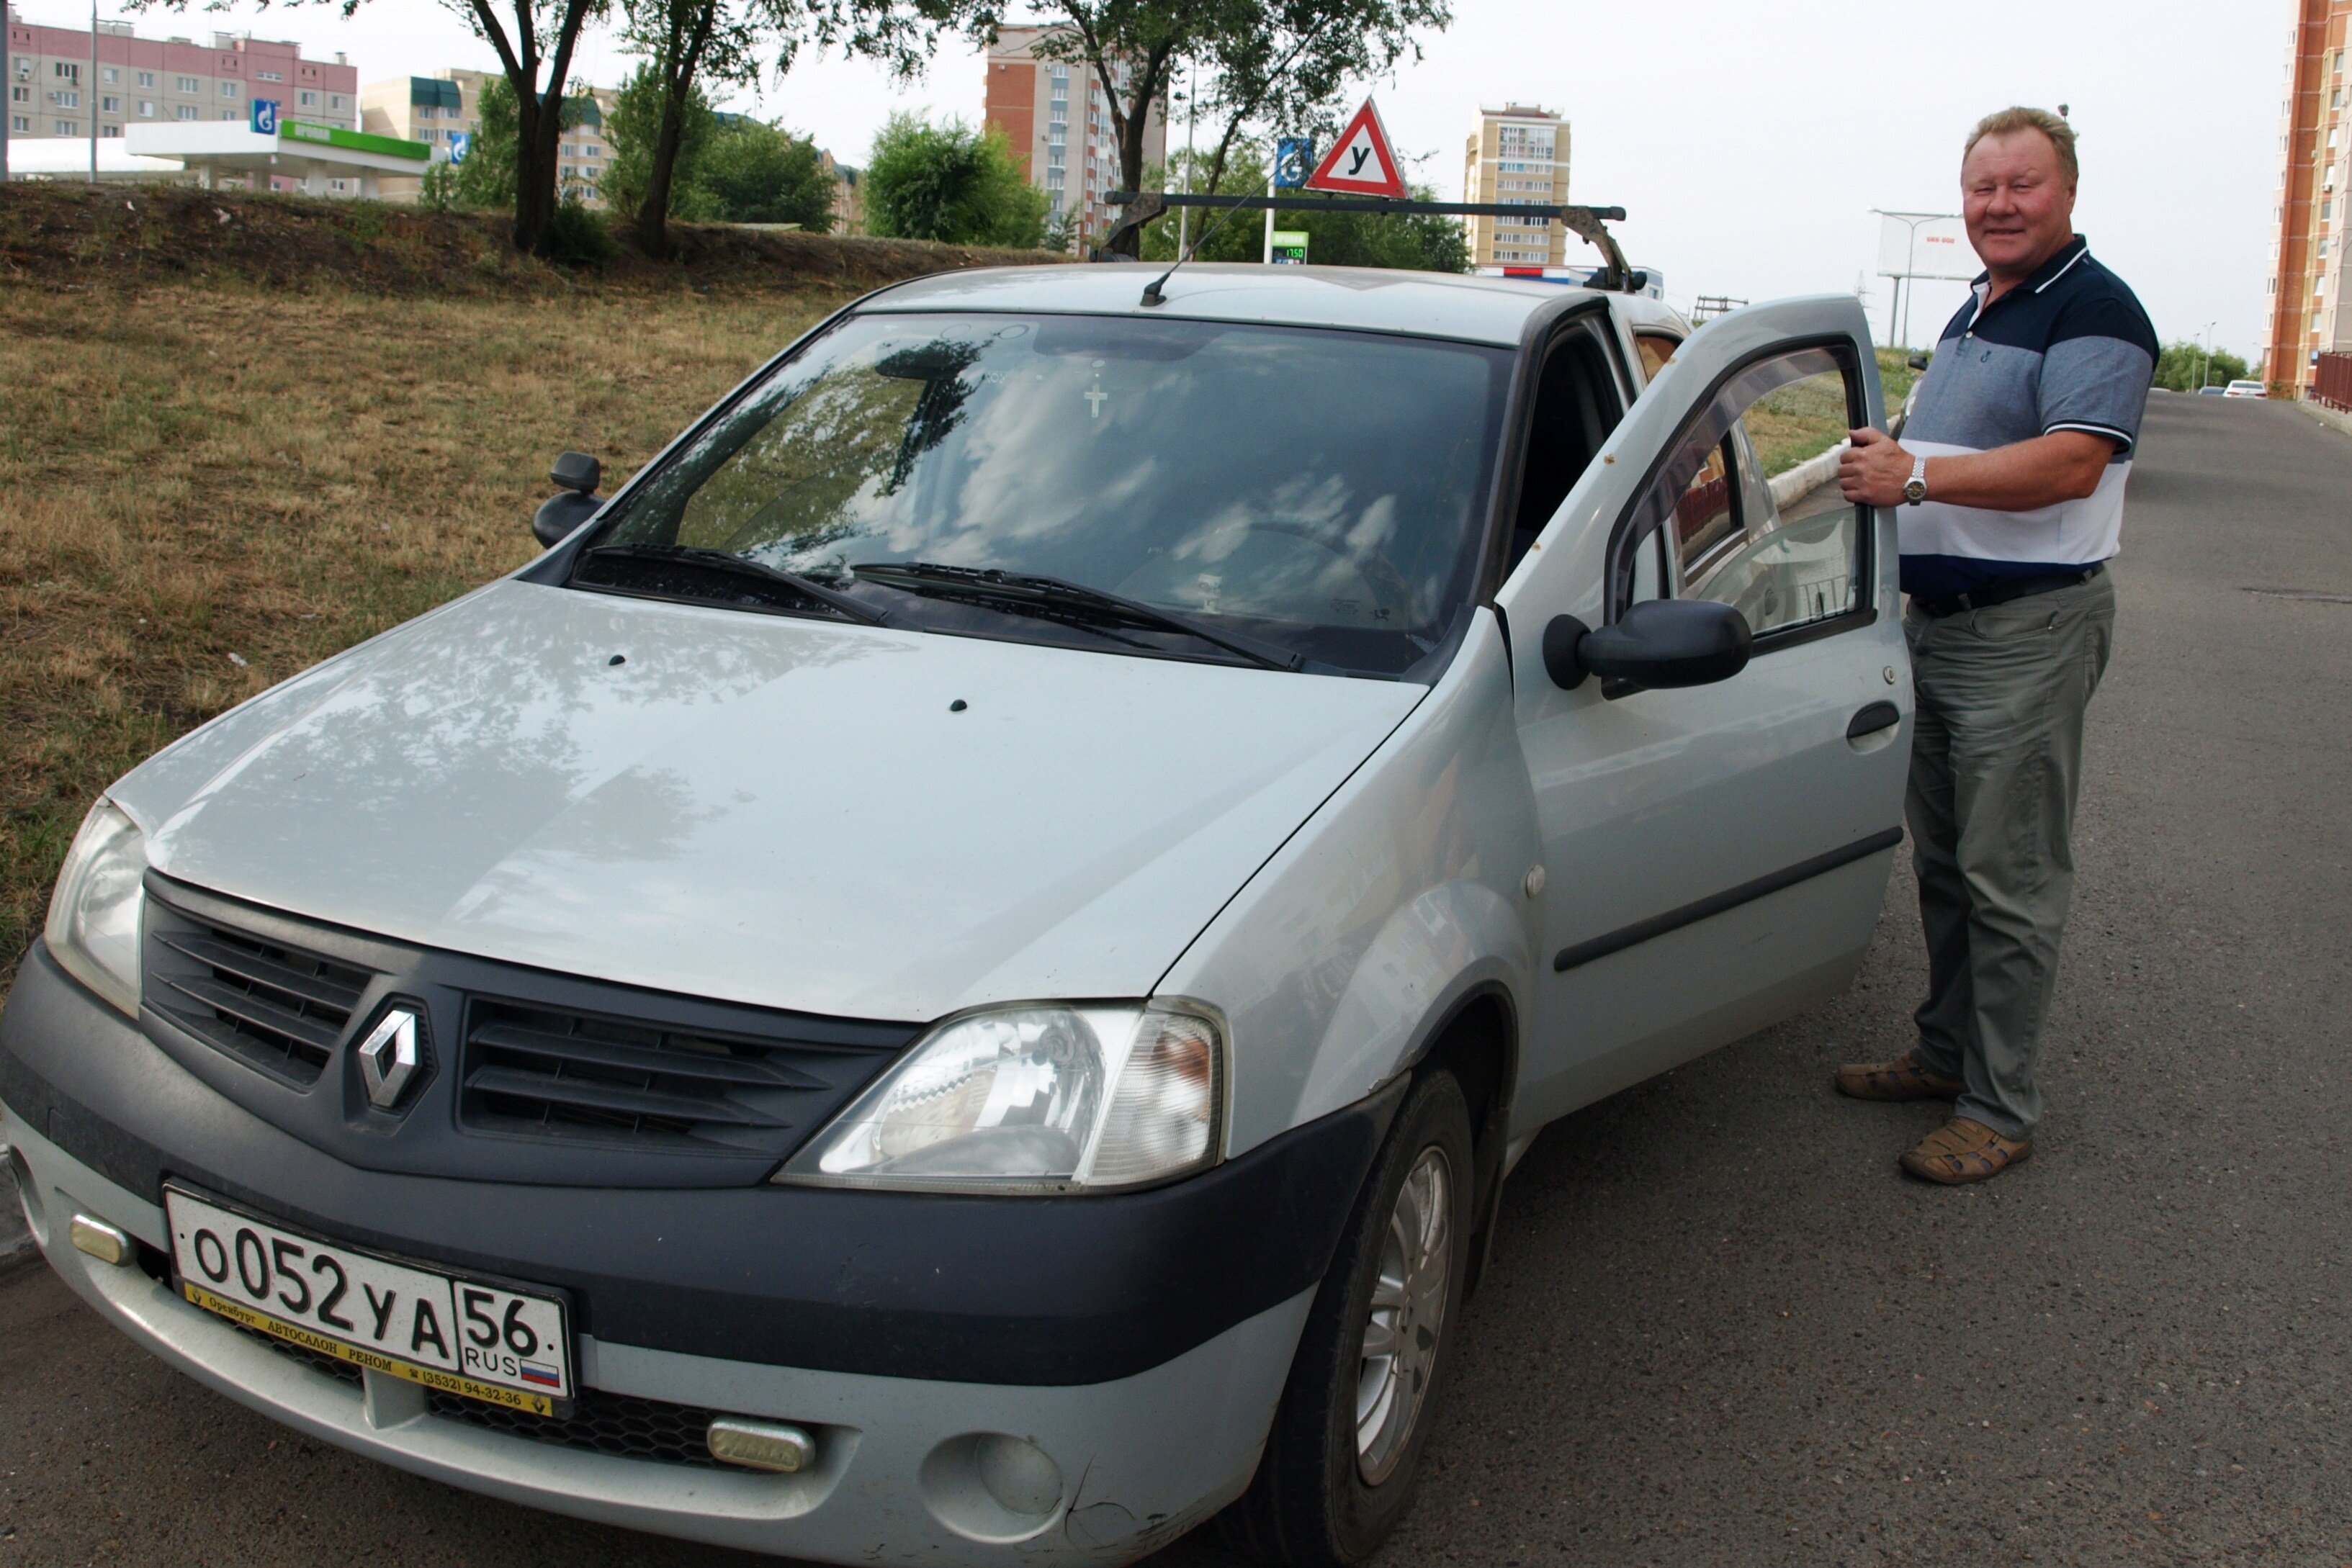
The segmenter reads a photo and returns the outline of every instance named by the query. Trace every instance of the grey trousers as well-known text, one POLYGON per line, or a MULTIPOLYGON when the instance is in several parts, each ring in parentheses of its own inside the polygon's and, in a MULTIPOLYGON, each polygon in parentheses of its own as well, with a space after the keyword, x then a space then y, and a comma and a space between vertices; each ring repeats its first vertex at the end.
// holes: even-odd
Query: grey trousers
POLYGON ((1916 1012, 1918 1061, 1966 1084, 1954 1111, 2013 1138, 2031 1137, 2042 1113, 2032 1070, 2054 984, 2074 877, 2070 836, 2078 788, 2084 712, 2108 660, 2116 609, 2111 575, 2105 572, 2073 587, 1933 620, 1915 606, 1906 615, 1917 709, 1906 802, 1930 971, 1928 995, 1916 1012))

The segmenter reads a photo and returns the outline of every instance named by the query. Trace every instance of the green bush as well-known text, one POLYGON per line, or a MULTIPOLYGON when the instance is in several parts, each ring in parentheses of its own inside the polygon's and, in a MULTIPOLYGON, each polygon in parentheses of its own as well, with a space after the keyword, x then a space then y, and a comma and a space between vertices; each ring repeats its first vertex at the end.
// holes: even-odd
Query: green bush
POLYGON ((2181 341, 2163 347, 2155 372, 2154 385, 2182 392, 2197 388, 2201 372, 2204 385, 2222 386, 2231 380, 2248 377, 2247 361, 2225 350, 2215 349, 2210 354, 2201 344, 2181 341))
MULTIPOLYGON (((715 112, 698 85, 689 88, 670 193, 670 216, 688 221, 799 225, 810 232, 826 232, 833 222, 833 185, 812 142, 751 117, 715 112)), ((599 190, 619 221, 633 221, 649 185, 662 106, 662 83, 651 66, 642 66, 625 82, 604 130, 610 158, 599 190)))
POLYGON ((992 128, 979 132, 958 119, 935 126, 912 115, 894 114, 876 139, 864 181, 867 230, 876 235, 1023 248, 1037 248, 1045 238, 1047 195, 1029 183, 1001 132, 992 128))
POLYGON ((541 254, 557 266, 577 268, 601 268, 617 256, 618 246, 601 214, 585 207, 576 197, 566 193, 551 215, 541 254))

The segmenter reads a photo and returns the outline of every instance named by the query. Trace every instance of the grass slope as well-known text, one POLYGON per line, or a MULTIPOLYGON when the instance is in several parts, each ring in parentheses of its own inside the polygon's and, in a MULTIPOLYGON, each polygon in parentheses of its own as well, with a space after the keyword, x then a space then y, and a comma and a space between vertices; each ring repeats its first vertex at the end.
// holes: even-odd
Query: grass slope
POLYGON ((981 265, 1054 263, 1068 258, 1042 253, 674 223, 675 258, 658 264, 627 251, 593 273, 566 271, 514 253, 506 218, 481 213, 431 213, 413 206, 203 190, 166 185, 91 187, 47 182, 0 185, 0 281, 74 291, 98 287, 122 288, 197 281, 438 297, 572 295, 592 290, 869 288, 901 278, 981 265))
POLYGON ((598 452, 617 484, 698 411, 837 301, 816 296, 648 302, 616 298, 492 302, 308 298, 298 311, 268 295, 162 288, 79 312, 2 289, 0 296, 0 960, 12 960, 37 930, 48 883, 84 809, 107 782, 178 734, 307 665, 522 563, 537 551, 527 527, 553 455, 568 446, 598 452))

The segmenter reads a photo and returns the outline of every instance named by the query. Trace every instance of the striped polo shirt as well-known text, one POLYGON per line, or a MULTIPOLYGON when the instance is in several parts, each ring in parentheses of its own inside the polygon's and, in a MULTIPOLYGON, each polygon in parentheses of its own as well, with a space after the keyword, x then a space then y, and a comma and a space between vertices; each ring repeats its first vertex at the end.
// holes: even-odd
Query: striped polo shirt
POLYGON ((2155 329, 2131 289, 2090 255, 2080 235, 2027 280, 1986 307, 1989 274, 1975 279, 1971 298, 1944 329, 1900 441, 1906 451, 1929 457, 1981 452, 2067 429, 2111 437, 2115 453, 2092 496, 2040 508, 2011 512, 1949 505, 1933 499, 1896 508, 1903 591, 1926 598, 1948 598, 1987 587, 2000 578, 2045 574, 2105 561, 2118 552, 2125 489, 2158 350, 2155 329))

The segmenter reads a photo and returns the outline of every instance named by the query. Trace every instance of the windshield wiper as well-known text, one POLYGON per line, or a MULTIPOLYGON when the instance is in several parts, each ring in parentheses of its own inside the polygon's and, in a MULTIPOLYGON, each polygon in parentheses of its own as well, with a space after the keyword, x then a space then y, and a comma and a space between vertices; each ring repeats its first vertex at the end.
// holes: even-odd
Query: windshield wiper
POLYGON ((1109 624, 1176 632, 1213 645, 1266 668, 1297 671, 1305 664, 1301 654, 1243 634, 1220 630, 1187 615, 1046 575, 914 561, 855 564, 848 569, 860 579, 908 591, 977 600, 992 608, 1109 624))
MULTIPOLYGON (((668 544, 635 543, 595 547, 583 553, 580 565, 621 565, 633 562, 649 566, 686 567, 689 572, 705 572, 738 584, 786 589, 794 596, 849 620, 869 625, 885 626, 888 620, 883 612, 797 573, 775 568, 724 549, 668 544)), ((680 593, 680 597, 707 597, 680 593)))

